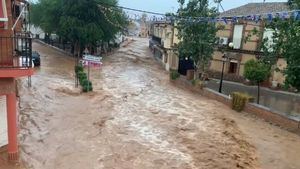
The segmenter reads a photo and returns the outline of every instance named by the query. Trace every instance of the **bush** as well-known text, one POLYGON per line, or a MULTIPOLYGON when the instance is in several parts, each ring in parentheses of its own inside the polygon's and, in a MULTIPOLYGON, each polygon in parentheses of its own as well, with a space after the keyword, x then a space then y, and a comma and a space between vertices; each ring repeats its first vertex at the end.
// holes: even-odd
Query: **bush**
POLYGON ((251 102, 255 101, 253 100, 255 99, 251 96, 245 93, 235 92, 233 93, 232 94, 232 109, 237 111, 240 112, 243 110, 246 104, 246 103, 251 102))
POLYGON ((86 92, 93 91, 93 87, 91 81, 90 83, 89 81, 90 85, 86 84, 82 86, 83 92, 86 92))
POLYGON ((92 86, 92 82, 87 79, 83 79, 85 80, 82 80, 82 84, 81 85, 83 86, 88 85, 92 86))
POLYGON ((81 83, 85 80, 87 80, 87 74, 84 72, 78 72, 77 76, 81 85, 83 84, 81 83))
POLYGON ((205 86, 205 85, 204 81, 202 81, 199 79, 195 79, 191 81, 193 86, 194 86, 199 89, 203 89, 205 86))
POLYGON ((178 71, 174 70, 173 69, 170 73, 170 78, 173 80, 175 80, 180 77, 180 73, 179 75, 178 71))
POLYGON ((82 87, 82 91, 85 92, 93 91, 93 89, 92 82, 87 79, 87 75, 84 71, 83 67, 80 64, 79 66, 75 66, 75 72, 77 76, 77 77, 79 80, 79 82, 82 87))
POLYGON ((78 74, 79 72, 83 72, 84 70, 84 69, 82 65, 78 65, 76 66, 75 67, 75 73, 78 74))

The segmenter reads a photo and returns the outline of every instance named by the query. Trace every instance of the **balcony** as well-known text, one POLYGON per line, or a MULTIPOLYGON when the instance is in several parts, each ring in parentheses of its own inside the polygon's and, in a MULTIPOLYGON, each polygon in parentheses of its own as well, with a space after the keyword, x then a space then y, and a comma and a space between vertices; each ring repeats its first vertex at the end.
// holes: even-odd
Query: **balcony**
POLYGON ((17 37, 0 37, 0 78, 12 78, 16 77, 29 76, 33 74, 33 68, 32 70, 33 65, 32 58, 32 39, 29 37, 19 37, 15 36, 17 37))

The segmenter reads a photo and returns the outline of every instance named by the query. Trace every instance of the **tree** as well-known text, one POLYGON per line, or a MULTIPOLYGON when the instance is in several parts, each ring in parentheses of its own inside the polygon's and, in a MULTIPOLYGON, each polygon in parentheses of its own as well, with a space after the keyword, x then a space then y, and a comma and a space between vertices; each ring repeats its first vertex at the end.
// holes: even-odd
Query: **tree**
MULTIPOLYGON (((287 67, 283 70, 283 74, 284 74, 286 78, 285 83, 286 88, 294 87, 300 91, 300 59, 299 55, 300 51, 300 12, 296 17, 292 15, 288 18, 284 19, 280 18, 275 18, 270 22, 266 22, 266 28, 270 29, 274 31, 272 39, 272 46, 268 45, 269 39, 265 38, 262 43, 261 48, 264 54, 261 59, 266 63, 268 62, 273 65, 274 65, 279 57, 283 57, 287 63, 287 67)), ((300 6, 300 0, 289 0, 288 4, 289 4, 292 9, 298 9, 300 6)))
POLYGON ((200 72, 204 73, 206 69, 214 51, 215 43, 217 39, 216 34, 219 28, 217 27, 215 23, 209 21, 204 19, 202 20, 198 18, 216 17, 218 14, 217 8, 209 8, 209 0, 191 0, 185 5, 185 0, 178 0, 181 6, 178 12, 178 16, 183 19, 178 20, 177 26, 179 33, 178 35, 181 40, 179 44, 179 53, 181 57, 187 57, 191 58, 194 62, 195 68, 197 73, 196 74, 197 76, 200 72))
POLYGON ((261 83, 267 79, 270 75, 270 66, 260 61, 252 59, 253 60, 250 60, 245 63, 244 74, 245 78, 246 78, 251 81, 255 83, 257 83, 258 88, 257 97, 257 102, 259 105, 260 99, 260 83, 261 83))
POLYGON ((46 40, 49 40, 49 36, 58 29, 57 24, 58 20, 59 22, 59 17, 61 14, 62 9, 60 6, 60 1, 58 0, 39 0, 37 3, 31 4, 31 13, 30 11, 31 24, 32 24, 39 27, 45 32, 46 36, 45 35, 46 40))
POLYGON ((296 9, 298 9, 300 6, 300 0, 288 0, 288 4, 291 8, 296 9))
POLYGON ((33 18, 32 23, 37 26, 41 27, 47 34, 55 33, 65 40, 71 41, 77 52, 75 52, 79 55, 84 47, 95 47, 98 43, 108 42, 114 39, 117 33, 123 31, 123 27, 127 24, 126 18, 122 10, 112 7, 117 4, 117 0, 40 0, 36 3, 32 4, 31 17, 33 18))

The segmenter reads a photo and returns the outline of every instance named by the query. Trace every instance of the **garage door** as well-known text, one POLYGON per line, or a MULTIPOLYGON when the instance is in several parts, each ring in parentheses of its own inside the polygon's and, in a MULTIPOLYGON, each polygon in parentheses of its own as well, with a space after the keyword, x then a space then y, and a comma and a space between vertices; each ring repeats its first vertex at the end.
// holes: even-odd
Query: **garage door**
POLYGON ((6 97, 4 96, 0 96, 0 147, 1 147, 8 144, 7 131, 7 122, 6 105, 6 97))

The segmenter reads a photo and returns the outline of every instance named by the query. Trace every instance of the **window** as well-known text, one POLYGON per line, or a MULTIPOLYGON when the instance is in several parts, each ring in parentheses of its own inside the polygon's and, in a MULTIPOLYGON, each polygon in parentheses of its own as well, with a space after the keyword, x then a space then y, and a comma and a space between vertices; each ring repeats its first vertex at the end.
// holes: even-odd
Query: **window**
POLYGON ((243 34, 243 25, 236 25, 234 26, 233 41, 233 46, 234 44, 233 48, 236 49, 240 49, 241 47, 242 40, 243 34))
POLYGON ((8 20, 7 15, 6 5, 5 0, 0 0, 0 28, 5 28, 5 22, 9 21, 8 20))
POLYGON ((237 73, 238 63, 236 61, 232 60, 231 62, 230 60, 229 69, 228 73, 235 74, 237 73))

